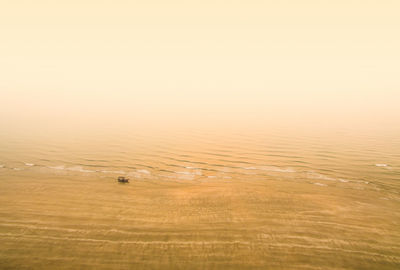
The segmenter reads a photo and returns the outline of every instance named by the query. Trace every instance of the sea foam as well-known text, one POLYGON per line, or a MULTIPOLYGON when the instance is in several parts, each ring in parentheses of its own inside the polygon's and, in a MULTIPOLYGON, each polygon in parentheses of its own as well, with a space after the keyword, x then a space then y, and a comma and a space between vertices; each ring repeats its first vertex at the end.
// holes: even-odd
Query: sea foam
POLYGON ((93 170, 89 170, 85 169, 81 166, 65 167, 64 165, 61 165, 57 166, 48 166, 48 168, 56 170, 64 170, 80 172, 89 173, 96 172, 93 170))
POLYGON ((322 186, 328 186, 326 184, 318 183, 314 183, 315 185, 322 186))
POLYGON ((81 166, 76 166, 68 168, 69 171, 75 171, 88 173, 95 172, 94 170, 89 170, 85 169, 81 166))
POLYGON ((292 173, 297 172, 294 169, 290 168, 285 168, 273 166, 263 166, 265 167, 260 167, 261 170, 268 171, 277 172, 288 173, 292 173))
POLYGON ((126 172, 122 170, 115 170, 117 171, 109 170, 103 170, 100 172, 104 173, 119 174, 126 174, 126 172))

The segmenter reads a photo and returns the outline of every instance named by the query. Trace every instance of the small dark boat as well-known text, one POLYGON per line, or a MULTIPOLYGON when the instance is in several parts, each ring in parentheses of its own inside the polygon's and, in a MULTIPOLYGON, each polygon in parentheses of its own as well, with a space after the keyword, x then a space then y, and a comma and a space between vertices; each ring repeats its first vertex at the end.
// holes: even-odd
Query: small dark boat
POLYGON ((129 179, 125 177, 121 176, 118 177, 118 182, 123 183, 129 183, 129 179))

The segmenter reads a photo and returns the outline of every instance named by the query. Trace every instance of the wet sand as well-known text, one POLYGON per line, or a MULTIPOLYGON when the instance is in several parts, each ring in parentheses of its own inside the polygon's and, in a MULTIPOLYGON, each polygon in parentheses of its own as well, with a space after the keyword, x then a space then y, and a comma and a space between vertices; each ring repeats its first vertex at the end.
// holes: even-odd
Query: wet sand
POLYGON ((263 178, 250 176, 244 180, 234 177, 230 179, 210 178, 194 181, 131 180, 130 184, 118 184, 113 177, 100 177, 88 173, 81 175, 20 171, 7 172, 0 175, 1 186, 0 193, 0 269, 380 269, 398 269, 400 265, 399 195, 395 194, 383 196, 381 192, 372 188, 362 189, 317 185, 307 182, 286 181, 273 177, 263 178))

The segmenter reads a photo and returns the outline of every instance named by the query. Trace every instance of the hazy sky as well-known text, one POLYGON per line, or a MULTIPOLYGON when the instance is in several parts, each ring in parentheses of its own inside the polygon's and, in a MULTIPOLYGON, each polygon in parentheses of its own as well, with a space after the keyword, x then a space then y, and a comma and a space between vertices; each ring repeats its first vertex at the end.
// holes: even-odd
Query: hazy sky
POLYGON ((305 1, 165 1, 94 1, 80 0, 36 1, 0 0, 0 121, 2 128, 49 123, 130 123, 134 121, 192 123, 224 122, 239 123, 251 122, 266 125, 279 122, 289 125, 293 123, 310 124, 317 123, 382 126, 386 127, 400 125, 400 1, 305 1))

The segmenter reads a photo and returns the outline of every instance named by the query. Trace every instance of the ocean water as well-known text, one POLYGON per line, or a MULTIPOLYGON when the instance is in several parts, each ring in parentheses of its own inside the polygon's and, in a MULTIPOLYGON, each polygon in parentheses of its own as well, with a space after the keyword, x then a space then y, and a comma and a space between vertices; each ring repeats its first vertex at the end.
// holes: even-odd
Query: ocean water
POLYGON ((394 134, 376 134, 342 131, 313 133, 273 130, 229 130, 222 132, 198 129, 171 131, 167 129, 152 132, 136 129, 123 132, 112 132, 77 134, 64 131, 62 136, 34 133, 0 134, 0 269, 380 269, 400 269, 400 138, 394 134), (120 184, 116 180, 119 175, 130 178, 130 184, 120 184))

